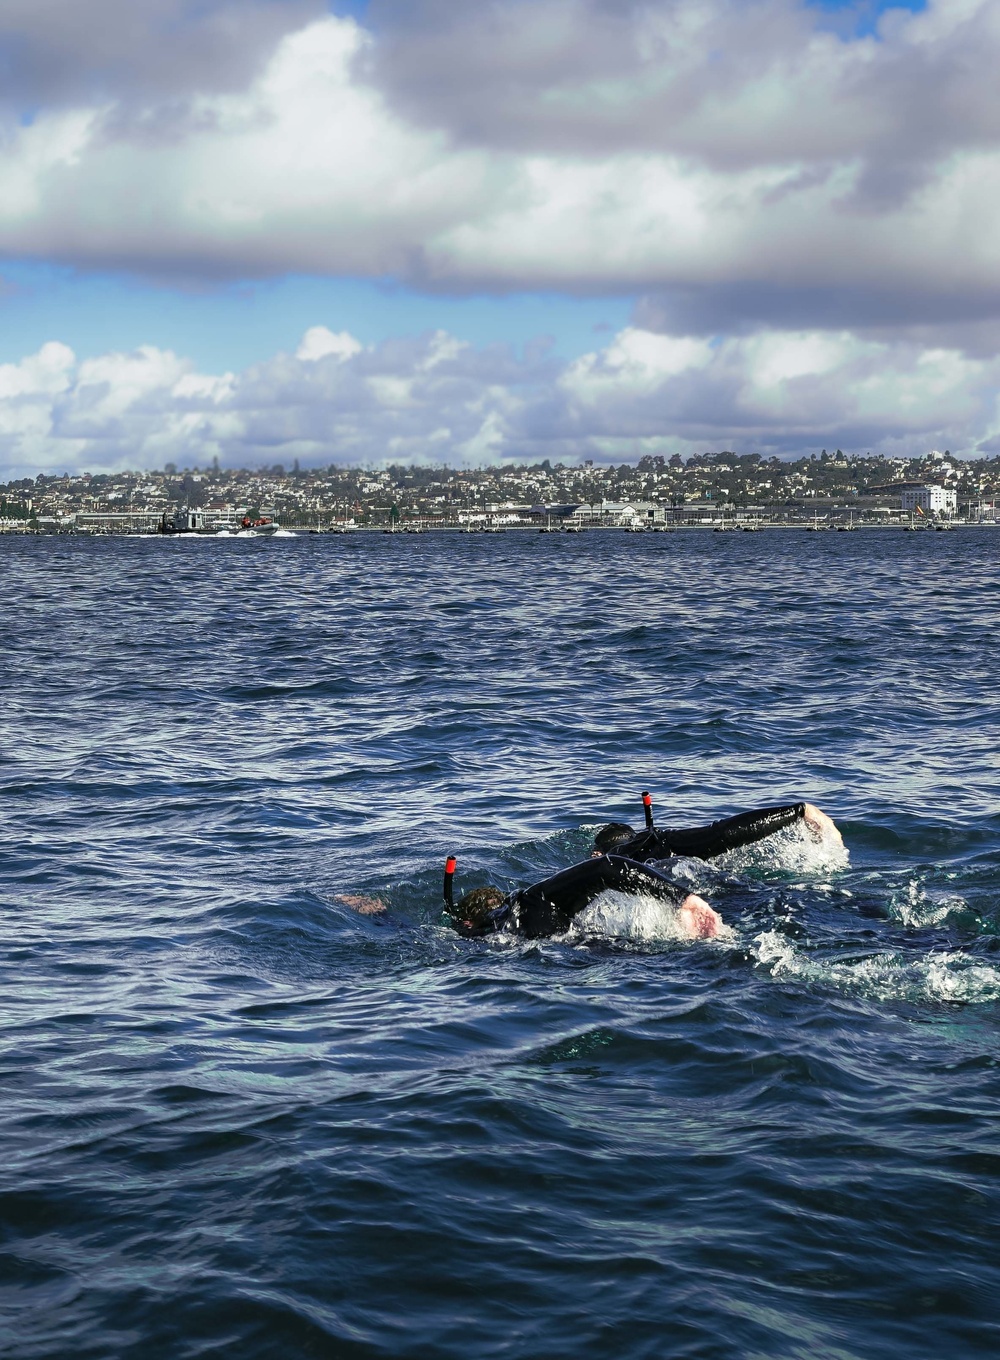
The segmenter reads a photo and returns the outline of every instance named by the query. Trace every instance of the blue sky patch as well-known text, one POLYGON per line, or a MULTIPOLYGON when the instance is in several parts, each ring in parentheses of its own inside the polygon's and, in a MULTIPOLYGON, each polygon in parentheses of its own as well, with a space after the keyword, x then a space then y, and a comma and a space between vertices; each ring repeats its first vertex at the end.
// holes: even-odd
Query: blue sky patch
POLYGON ((52 339, 66 343, 82 358, 110 351, 128 351, 147 343, 192 358, 203 372, 238 370, 280 351, 293 352, 306 329, 320 324, 334 331, 347 330, 365 344, 440 328, 476 345, 505 342, 517 348, 540 336, 552 336, 554 355, 569 359, 607 344, 608 336, 628 324, 633 301, 627 296, 581 298, 550 293, 517 293, 505 296, 427 297, 409 289, 361 280, 294 277, 201 290, 167 289, 109 274, 84 274, 54 267, 9 262, 0 267, 0 362, 14 362, 52 339))

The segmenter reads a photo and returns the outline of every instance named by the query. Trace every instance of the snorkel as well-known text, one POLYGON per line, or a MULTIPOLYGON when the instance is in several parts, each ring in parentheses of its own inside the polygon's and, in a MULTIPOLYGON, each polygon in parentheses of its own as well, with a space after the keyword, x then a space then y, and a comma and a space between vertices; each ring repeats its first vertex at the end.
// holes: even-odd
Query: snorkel
POLYGON ((462 935, 470 937, 491 933, 500 929, 512 909, 502 889, 488 885, 475 888, 465 894, 457 904, 454 900, 454 877, 457 865, 456 857, 450 854, 446 861, 443 886, 443 897, 444 911, 449 919, 448 924, 462 935), (499 913, 500 907, 505 907, 505 912, 499 913))
POLYGON ((453 855, 449 855, 446 860, 443 884, 443 897, 445 910, 449 915, 454 916, 454 901, 453 888, 454 878, 457 866, 457 858, 453 855))
POLYGON ((642 797, 645 819, 645 828, 650 831, 654 829, 654 825, 651 796, 648 791, 643 791, 642 797))

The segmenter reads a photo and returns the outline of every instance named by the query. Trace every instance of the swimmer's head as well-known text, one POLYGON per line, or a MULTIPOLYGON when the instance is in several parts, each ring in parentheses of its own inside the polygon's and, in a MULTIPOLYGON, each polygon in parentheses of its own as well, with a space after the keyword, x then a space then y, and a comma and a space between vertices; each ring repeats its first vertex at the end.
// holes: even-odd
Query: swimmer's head
POLYGON ((474 926, 483 924, 491 913, 505 901, 505 895, 498 887, 484 886, 472 890, 461 898, 451 913, 454 919, 466 925, 474 926))
POLYGON ((606 854, 630 840, 637 834, 630 825, 614 822, 603 826, 594 837, 594 854, 606 854))

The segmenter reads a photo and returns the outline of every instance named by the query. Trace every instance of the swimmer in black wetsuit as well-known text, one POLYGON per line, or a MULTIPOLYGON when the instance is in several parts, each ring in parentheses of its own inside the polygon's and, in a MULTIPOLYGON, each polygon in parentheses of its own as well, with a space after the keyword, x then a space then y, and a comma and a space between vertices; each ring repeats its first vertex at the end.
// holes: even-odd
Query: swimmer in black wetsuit
POLYGON ((832 820, 814 805, 804 802, 763 808, 716 821, 708 826, 692 828, 653 828, 650 796, 644 793, 643 799, 647 817, 647 828, 639 833, 625 823, 611 823, 602 828, 595 837, 593 854, 600 855, 612 852, 643 863, 678 856, 708 859, 761 840, 779 830, 802 823, 818 838, 841 842, 840 834, 832 820))
MULTIPOLYGON (((648 828, 642 833, 623 823, 608 824, 596 835, 592 857, 527 888, 506 894, 496 887, 477 887, 455 904, 451 893, 456 861, 450 857, 445 872, 445 905, 453 926, 464 936, 482 936, 510 929, 534 939, 565 932, 576 915, 607 889, 652 896, 676 906, 681 930, 693 939, 716 936, 723 923, 719 915, 705 900, 677 886, 647 862, 682 855, 707 859, 762 839, 783 828, 802 821, 816 837, 841 840, 833 820, 808 802, 754 810, 698 828, 656 830, 652 824, 651 799, 643 794, 648 828)), ((363 914, 381 914, 387 907, 381 899, 351 894, 338 899, 363 914)))
POLYGON ((655 869, 619 855, 603 855, 581 862, 527 888, 506 894, 494 886, 474 889, 455 904, 451 898, 455 859, 449 858, 445 874, 445 906, 454 927, 465 936, 482 936, 508 929, 533 939, 565 933, 575 916, 607 889, 651 896, 675 906, 682 931, 693 939, 715 936, 722 925, 721 918, 703 899, 676 885, 655 869))

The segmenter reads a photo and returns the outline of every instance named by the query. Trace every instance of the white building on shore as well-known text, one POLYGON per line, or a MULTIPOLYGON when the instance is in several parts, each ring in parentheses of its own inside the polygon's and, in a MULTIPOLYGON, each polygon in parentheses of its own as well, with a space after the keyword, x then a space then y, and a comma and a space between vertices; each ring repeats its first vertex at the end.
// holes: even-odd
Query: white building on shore
POLYGON ((939 515, 950 516, 955 514, 957 507, 956 492, 940 485, 927 483, 910 485, 901 489, 901 509, 905 512, 921 511, 925 514, 931 513, 939 515))

